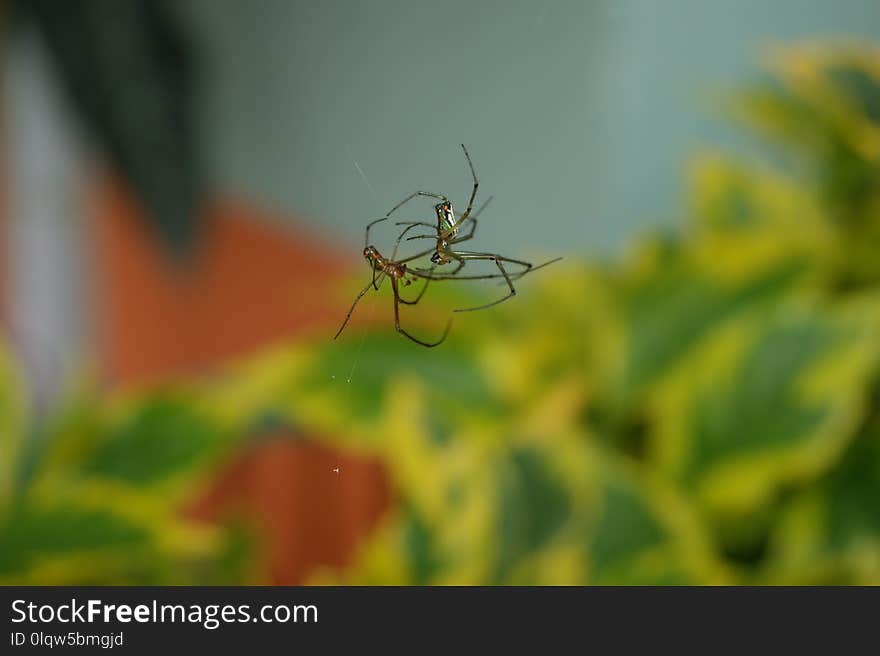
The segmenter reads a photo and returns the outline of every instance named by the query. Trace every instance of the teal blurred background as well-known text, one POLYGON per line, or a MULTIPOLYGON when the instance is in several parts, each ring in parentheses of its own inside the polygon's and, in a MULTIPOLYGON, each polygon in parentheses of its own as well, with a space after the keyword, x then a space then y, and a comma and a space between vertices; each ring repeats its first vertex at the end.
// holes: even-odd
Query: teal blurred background
POLYGON ((209 63, 201 114, 217 182, 306 217, 348 243, 357 245, 363 216, 381 216, 409 190, 431 186, 448 191, 460 205, 467 200, 469 177, 456 144, 468 144, 486 192, 495 196, 493 212, 505 218, 481 225, 481 238, 503 251, 560 250, 600 254, 616 250, 635 229, 679 225, 682 191, 679 171, 688 154, 708 144, 743 142, 719 119, 731 88, 755 79, 764 50, 780 42, 807 38, 880 37, 880 6, 870 0, 699 1, 610 0, 518 2, 261 2, 259 11, 227 0, 188 5, 209 63))

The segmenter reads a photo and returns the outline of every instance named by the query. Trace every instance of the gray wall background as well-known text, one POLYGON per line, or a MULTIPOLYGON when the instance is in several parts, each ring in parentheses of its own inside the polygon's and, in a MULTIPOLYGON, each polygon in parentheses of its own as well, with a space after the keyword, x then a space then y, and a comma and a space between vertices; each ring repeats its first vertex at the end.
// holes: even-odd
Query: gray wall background
MULTIPOLYGON (((426 188, 450 195, 462 209, 471 185, 458 143, 468 144, 481 180, 481 194, 496 196, 473 245, 526 255, 551 252, 608 253, 636 228, 675 225, 680 213, 682 166, 688 154, 702 144, 734 142, 733 132, 712 112, 720 94, 759 75, 759 58, 767 46, 805 37, 880 37, 880 3, 875 0, 543 0, 538 2, 385 0, 376 2, 259 0, 197 0, 188 5, 208 66, 203 98, 205 141, 216 182, 272 207, 306 216, 347 244, 357 245, 368 218, 380 216, 411 190, 426 188)), ((429 203, 422 203, 409 216, 430 216, 429 203)))

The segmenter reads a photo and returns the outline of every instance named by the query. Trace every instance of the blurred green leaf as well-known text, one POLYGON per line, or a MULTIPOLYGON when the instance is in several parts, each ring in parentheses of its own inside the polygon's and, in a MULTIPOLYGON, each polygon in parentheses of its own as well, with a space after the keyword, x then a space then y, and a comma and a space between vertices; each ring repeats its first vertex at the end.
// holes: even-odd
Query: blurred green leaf
POLYGON ((803 264, 797 260, 782 262, 767 271, 732 285, 725 286, 711 280, 696 270, 673 265, 654 274, 647 280, 627 291, 625 302, 625 314, 628 333, 628 347, 623 379, 623 396, 627 397, 655 380, 658 375, 664 373, 697 344, 700 338, 720 323, 747 308, 773 300, 786 290, 803 270, 803 264))
POLYGON ((827 418, 831 409, 828 404, 817 401, 805 402, 798 400, 794 385, 809 367, 833 348, 836 340, 826 325, 805 321, 772 326, 749 349, 728 387, 720 394, 717 389, 697 393, 693 419, 693 450, 685 477, 690 478, 710 468, 715 464, 758 449, 772 450, 812 435, 827 418))
POLYGON ((529 555, 553 538, 569 517, 571 510, 567 491, 561 482, 556 479, 543 462, 540 453, 532 449, 517 449, 511 452, 502 472, 498 519, 499 550, 495 576, 497 582, 504 581, 512 567, 522 558, 529 555))
POLYGON ((833 84, 838 87, 858 104, 858 108, 872 121, 880 125, 880 80, 864 69, 853 65, 833 64, 827 68, 827 74, 833 84))
POLYGON ((25 423, 24 401, 20 392, 22 381, 18 379, 11 355, 0 341, 0 512, 10 499, 15 486, 25 423))
POLYGON ((864 305, 837 317, 827 310, 782 309, 774 316, 718 341, 714 351, 709 349, 671 384, 668 395, 662 397, 663 409, 654 442, 661 459, 684 485, 696 491, 709 508, 742 511, 759 508, 783 484, 819 475, 831 466, 857 426, 857 410, 866 379, 876 360, 873 339, 876 310, 863 314, 864 305))
POLYGON ((827 482, 828 505, 827 512, 829 547, 836 550, 844 549, 865 540, 880 546, 880 507, 871 500, 880 500, 880 432, 864 437, 856 442, 836 469, 830 475, 827 482))
POLYGON ((606 481, 602 491, 602 511, 599 519, 590 529, 589 548, 590 560, 597 578, 617 565, 624 564, 644 551, 660 545, 666 537, 663 530, 641 497, 631 490, 615 481, 606 481))
POLYGON ((405 512, 402 522, 403 544, 409 559, 409 564, 413 585, 430 585, 443 570, 443 563, 437 552, 436 537, 432 529, 414 508, 409 508, 405 512))
MULTIPOLYGON (((463 340, 449 341, 440 349, 412 349, 413 344, 391 331, 380 330, 315 350, 297 372, 286 404, 292 423, 307 421, 323 431, 333 431, 348 426, 364 428, 375 427, 386 413, 390 387, 402 381, 417 381, 424 386, 438 412, 434 414, 435 428, 442 431, 442 423, 467 415, 498 416, 503 406, 488 384, 485 371, 475 359, 472 345, 463 340)), ((377 440, 383 435, 371 432, 377 440)))
POLYGON ((84 458, 82 468, 85 475, 116 480, 133 485, 150 485, 202 464, 219 450, 227 441, 225 435, 191 403, 184 400, 158 397, 147 401, 117 425, 108 430, 103 442, 84 458))
POLYGON ((772 528, 772 546, 765 562, 762 581, 789 584, 880 584, 880 514, 874 501, 880 492, 880 434, 874 418, 868 430, 853 443, 840 463, 815 487, 800 490, 784 508, 780 518, 772 528))
POLYGON ((93 552, 98 558, 114 551, 124 553, 134 548, 141 549, 147 544, 149 535, 143 528, 106 510, 84 508, 71 505, 46 507, 26 506, 5 515, 0 522, 0 577, 21 575, 29 565, 58 556, 67 557, 81 553, 93 552))

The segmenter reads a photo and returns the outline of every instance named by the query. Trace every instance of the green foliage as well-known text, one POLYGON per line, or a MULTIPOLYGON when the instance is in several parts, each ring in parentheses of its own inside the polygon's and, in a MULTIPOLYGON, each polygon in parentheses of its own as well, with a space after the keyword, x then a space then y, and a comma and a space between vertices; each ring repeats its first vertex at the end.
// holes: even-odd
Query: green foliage
POLYGON ((146 536, 143 530, 119 516, 104 511, 87 509, 75 506, 59 506, 57 507, 18 508, 5 516, 1 530, 4 537, 0 550, 0 568, 3 575, 15 577, 17 573, 59 555, 64 557, 76 552, 89 551, 106 556, 116 551, 129 554, 132 548, 139 548, 146 536))
POLYGON ((16 484, 16 471, 14 464, 18 459, 25 422, 23 410, 23 402, 18 392, 21 387, 14 365, 8 351, 0 346, 0 499, 8 499, 13 495, 16 484))
POLYGON ((82 466, 84 474, 99 478, 119 481, 134 486, 144 486, 158 483, 179 472, 190 469, 206 458, 222 443, 220 431, 207 417, 201 417, 192 405, 163 398, 155 398, 140 406, 118 426, 111 427, 106 438, 85 456, 82 466))
MULTIPOLYGON (((245 582, 246 569, 243 563, 253 557, 243 549, 248 540, 234 527, 225 530, 204 525, 187 517, 183 508, 232 443, 231 436, 202 405, 200 395, 188 390, 165 391, 128 398, 100 399, 84 391, 73 397, 57 416, 31 431, 31 459, 17 453, 3 462, 18 486, 4 491, 0 499, 0 581, 19 584, 201 584, 245 582)), ((23 399, 17 399, 16 413, 23 414, 23 399)), ((11 433, 2 433, 4 444, 11 433)))
MULTIPOLYGON (((173 390, 149 391, 111 399, 80 398, 46 428, 48 438, 24 495, 14 499, 8 484, 25 425, 7 367, 0 361, 2 509, 0 579, 19 581, 217 581, 245 575, 246 541, 237 527, 207 531, 182 517, 179 507, 230 450, 268 419, 299 427, 341 449, 367 452, 382 459, 394 489, 394 505, 348 569, 318 573, 314 581, 374 584, 495 584, 880 583, 880 341, 880 259, 880 54, 870 49, 798 48, 782 52, 775 81, 742 93, 736 112, 778 149, 771 162, 705 154, 695 161, 690 181, 688 229, 675 239, 642 239, 627 257, 611 265, 563 262, 521 282, 522 294, 490 311, 460 315, 448 342, 438 349, 419 349, 382 325, 367 329, 352 325, 338 342, 322 339, 275 349, 243 362, 220 378, 173 390)), ((421 306, 408 316, 427 330, 443 321, 421 306)))

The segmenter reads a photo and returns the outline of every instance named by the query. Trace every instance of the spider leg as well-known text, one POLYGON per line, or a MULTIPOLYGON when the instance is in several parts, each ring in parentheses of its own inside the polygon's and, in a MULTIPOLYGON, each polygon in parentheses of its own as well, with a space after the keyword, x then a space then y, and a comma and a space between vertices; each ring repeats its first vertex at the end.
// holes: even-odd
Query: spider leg
POLYGON ((369 237, 370 229, 376 224, 387 220, 390 217, 386 216, 375 220, 367 224, 365 231, 364 249, 369 245, 369 237))
POLYGON ((442 195, 424 191, 415 191, 396 205, 385 215, 385 218, 389 218, 395 211, 413 199, 420 196, 425 197, 429 197, 448 202, 448 198, 442 195))
MULTIPOLYGON (((470 251, 454 251, 450 250, 449 254, 460 257, 465 260, 483 260, 502 261, 509 264, 514 264, 523 267, 523 270, 514 272, 508 275, 513 279, 518 279, 535 268, 532 263, 525 261, 490 253, 470 251)), ((556 260, 542 264, 543 267, 556 260)))
POLYGON ((477 192, 479 186, 479 182, 473 166, 471 158, 464 144, 460 144, 463 150, 473 179, 473 188, 468 205, 457 224, 458 228, 469 218, 477 192))
POLYGON ((529 272, 532 272, 562 260, 564 258, 560 256, 547 261, 539 265, 530 268, 529 272))
POLYGON ((374 286, 374 281, 371 280, 358 294, 352 304, 346 315, 342 324, 334 336, 334 341, 340 335, 346 326, 357 304, 370 288, 372 286, 374 286))
MULTIPOLYGON (((431 278, 423 278, 425 282, 421 290, 414 300, 408 301, 400 297, 400 302, 409 305, 416 305, 420 301, 424 294, 430 282, 431 278)), ((433 273, 434 267, 430 267, 432 268, 428 272, 429 274, 433 273)))
POLYGON ((510 259, 495 255, 485 254, 472 254, 472 258, 462 254, 462 259, 488 259, 493 261, 503 276, 509 290, 508 294, 497 300, 477 307, 455 309, 454 312, 460 312, 482 310, 499 304, 511 298, 516 295, 516 290, 509 275, 501 262, 506 261, 518 264, 527 264, 531 268, 530 264, 510 259))
POLYGON ((416 225, 428 225, 428 227, 434 227, 429 224, 421 222, 402 222, 397 225, 407 225, 408 227, 403 230, 398 237, 394 247, 391 259, 395 261, 399 264, 409 262, 434 253, 436 249, 427 250, 399 261, 394 260, 400 243, 405 234, 416 225))
MULTIPOLYGON (((441 238, 441 232, 438 226, 425 222, 397 222, 394 224, 399 226, 403 225, 407 226, 398 237, 398 242, 402 239, 405 234, 415 226, 422 226, 434 229, 437 234, 431 235, 420 235, 407 238, 407 240, 426 238, 441 238)), ((491 202, 495 196, 491 196, 470 216, 470 232, 466 235, 449 240, 450 244, 463 242, 473 238, 476 228, 478 217, 491 202)))
POLYGON ((470 232, 466 235, 458 237, 458 236, 449 241, 449 245, 461 243, 469 240, 473 238, 477 225, 477 217, 471 217, 470 221, 470 232))
POLYGON ((444 249, 444 254, 449 258, 456 261, 458 263, 455 269, 448 273, 451 276, 455 276, 465 265, 465 259, 461 257, 450 249, 444 249))
POLYGON ((371 285, 378 291, 384 281, 386 275, 384 271, 381 271, 377 277, 376 273, 374 268, 373 280, 371 285))
MULTIPOLYGON (((406 241, 418 239, 436 239, 438 242, 445 237, 439 227, 425 222, 408 221, 406 222, 396 222, 396 225, 402 225, 406 227, 398 236, 391 259, 393 260, 396 255, 400 242, 411 229, 416 226, 422 226, 434 229, 437 233, 429 235, 419 235, 408 237, 406 241)), ((466 241, 473 238, 477 223, 477 218, 491 202, 495 196, 491 196, 471 215, 471 221, 470 232, 466 235, 448 240, 449 245, 466 241)), ((431 254, 431 251, 426 251, 415 256, 401 261, 403 263, 431 254)), ((463 265, 462 263, 455 271, 460 270, 463 265)))
MULTIPOLYGON (((490 253, 470 252, 455 252, 450 250, 449 254, 455 257, 460 263, 459 270, 467 260, 490 260, 495 263, 510 291, 507 295, 493 302, 471 308, 461 308, 453 311, 457 312, 472 311, 484 309, 498 304, 516 295, 516 290, 511 280, 517 279, 534 268, 531 263, 490 253), (502 262, 512 263, 525 267, 524 271, 518 273, 512 278, 505 268, 502 262)), ((450 276, 459 279, 479 279, 498 278, 498 274, 493 275, 467 277, 461 276, 450 276)))
POLYGON ((432 342, 426 342, 415 337, 402 328, 400 324, 399 313, 399 306, 400 298, 398 288, 397 280, 393 278, 391 279, 394 296, 394 309, 395 327, 397 331, 412 341, 426 347, 434 347, 445 341, 452 323, 452 318, 449 319, 442 335, 439 340, 432 342))
POLYGON ((407 232, 413 227, 418 225, 427 227, 432 229, 436 229, 436 225, 425 222, 418 221, 412 222, 406 221, 408 222, 395 222, 395 225, 402 226, 409 226, 401 233, 400 237, 407 232))
MULTIPOLYGON (((459 243, 472 239, 474 235, 477 225, 477 219, 491 202, 494 198, 494 196, 489 196, 477 210, 471 214, 469 218, 470 222, 470 231, 468 234, 461 237, 456 237, 448 243, 452 244, 459 243)), ((458 224, 458 228, 464 220, 467 216, 467 211, 462 219, 458 224)))
MULTIPOLYGON (((401 201, 390 210, 388 212, 384 217, 371 222, 366 226, 364 247, 366 248, 369 244, 369 232, 373 225, 388 220, 393 213, 405 204, 415 198, 420 196, 425 197, 429 197, 448 202, 448 198, 442 195, 424 191, 416 191, 401 201)), ((434 227, 429 224, 428 223, 429 227, 434 227)))
MULTIPOLYGON (((393 261, 396 256, 397 251, 401 241, 408 231, 417 225, 426 226, 433 229, 436 226, 423 222, 397 222, 396 225, 404 225, 408 226, 398 235, 391 258, 393 261)), ((436 235, 429 235, 428 238, 436 239, 436 235)))
MULTIPOLYGON (((446 246, 442 250, 447 259, 458 261, 458 266, 449 275, 456 275, 465 265, 465 260, 459 257, 456 252, 451 250, 452 245, 461 243, 472 239, 477 226, 477 217, 493 198, 491 196, 474 214, 471 218, 470 231, 467 235, 454 238, 447 242, 446 246)), ((409 239, 414 239, 414 236, 409 239)))
POLYGON ((403 259, 395 261, 398 264, 405 264, 419 259, 428 255, 430 255, 436 252, 436 248, 432 248, 421 252, 403 259))
MULTIPOLYGON (((452 280, 465 281, 504 279, 504 275, 500 273, 490 274, 468 275, 456 275, 451 272, 447 274, 432 274, 430 269, 424 269, 406 268, 406 272, 414 277, 435 281, 452 280)), ((510 278, 515 281, 518 277, 514 275, 510 278)), ((502 280, 502 285, 506 283, 502 280)))
POLYGON ((558 257, 542 263, 542 264, 528 268, 522 271, 510 275, 513 280, 517 280, 525 275, 536 271, 544 267, 559 261, 563 259, 562 257, 558 257))

